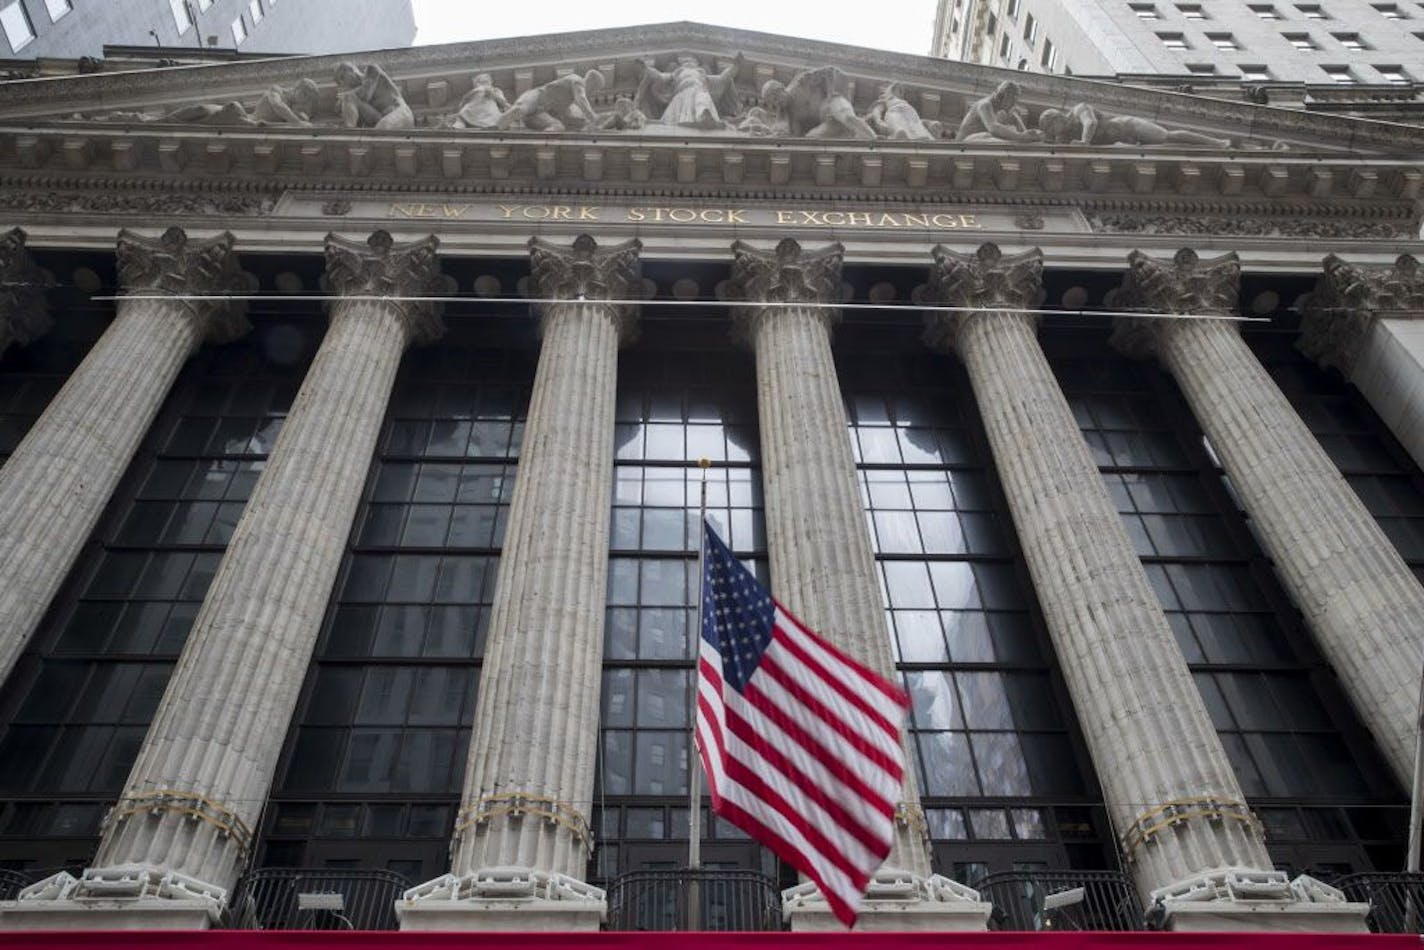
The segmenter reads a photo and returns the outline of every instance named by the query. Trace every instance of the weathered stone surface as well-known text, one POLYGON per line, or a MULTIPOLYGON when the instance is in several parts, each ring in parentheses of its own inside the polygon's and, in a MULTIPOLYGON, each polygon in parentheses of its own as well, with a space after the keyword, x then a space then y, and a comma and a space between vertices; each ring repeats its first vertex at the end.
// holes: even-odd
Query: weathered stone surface
POLYGON ((184 363, 204 340, 225 341, 243 333, 247 326, 241 302, 196 299, 188 295, 221 294, 248 289, 251 279, 239 270, 230 234, 208 241, 189 240, 181 229, 171 228, 158 240, 121 231, 118 246, 120 273, 127 295, 118 305, 118 315, 0 470, 0 616, 6 619, 0 634, 0 679, 7 675, 68 573, 184 363))
MULTIPOLYGON (((731 292, 746 303, 735 311, 737 326, 756 352, 758 407, 772 593, 818 633, 889 680, 896 681, 893 657, 848 434, 848 425, 830 347, 831 327, 839 317, 841 249, 837 244, 809 254, 789 238, 769 252, 736 242, 731 292)), ((885 866, 928 876, 930 861, 913 770, 906 777, 902 820, 897 821, 895 844, 885 866)))
POLYGON ((1232 483, 1278 573, 1345 688, 1405 787, 1412 777, 1420 668, 1424 660, 1424 590, 1348 483, 1241 338, 1235 322, 1212 318, 1234 308, 1239 267, 1233 254, 1202 262, 1185 249, 1171 263, 1134 251, 1123 290, 1127 304, 1163 313, 1190 313, 1200 318, 1124 320, 1116 339, 1121 347, 1138 355, 1155 354, 1176 379, 1232 483))
MULTIPOLYGON (((603 301, 628 299, 638 284, 638 240, 603 248, 583 234, 567 247, 535 238, 530 244, 534 296, 540 297, 542 342, 495 592, 460 813, 456 824, 452 876, 470 894, 461 907, 418 898, 402 905, 403 927, 423 930, 442 905, 441 926, 463 929, 499 929, 520 906, 482 898, 479 886, 464 887, 488 869, 508 868, 576 879, 583 877, 593 842, 589 819, 595 779, 613 464, 613 434, 618 348, 635 332, 635 308, 603 301)), ((525 916, 565 897, 585 902, 591 889, 552 887, 541 900, 523 905, 525 916)), ((597 928, 601 910, 592 915, 555 913, 560 928, 597 928)))
POLYGON ((1065 398, 1036 339, 1036 318, 1023 310, 1036 305, 1041 295, 1042 255, 1036 250, 1006 258, 991 244, 971 256, 935 248, 929 291, 936 304, 977 310, 928 314, 925 340, 937 350, 957 352, 966 365, 1021 546, 1104 793, 1105 803, 1142 896, 1195 874, 1223 866, 1271 868, 1260 826, 1252 815, 1179 648, 1065 398))
POLYGON ((230 889, 240 872, 268 789, 344 550, 401 356, 411 341, 429 338, 439 325, 431 305, 389 298, 431 294, 440 288, 435 239, 397 246, 381 231, 364 246, 328 236, 328 277, 341 293, 361 292, 370 296, 334 302, 327 332, 223 558, 118 803, 107 819, 95 866, 141 865, 177 871, 218 888, 230 889))

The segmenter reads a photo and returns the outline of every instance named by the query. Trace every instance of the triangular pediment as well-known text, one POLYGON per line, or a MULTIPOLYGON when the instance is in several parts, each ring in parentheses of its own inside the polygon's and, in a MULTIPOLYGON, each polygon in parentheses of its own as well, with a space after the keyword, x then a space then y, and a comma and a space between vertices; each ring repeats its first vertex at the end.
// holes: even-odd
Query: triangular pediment
POLYGON ((1381 197, 1412 202, 1419 192, 1424 129, 1062 76, 1035 74, 687 22, 335 56, 259 58, 0 83, 0 163, 29 170, 221 178, 250 175, 287 187, 430 187, 435 184, 491 188, 543 182, 692 189, 714 185, 741 193, 795 187, 848 194, 1033 193, 1155 194, 1316 199, 1381 197))
MULTIPOLYGON (((542 131, 550 135, 582 132, 801 138, 810 130, 810 118, 792 115, 789 129, 758 120, 774 110, 764 97, 769 82, 802 94, 785 112, 823 109, 827 96, 843 95, 858 118, 883 113, 882 91, 894 82, 897 114, 876 124, 875 137, 932 141, 992 141, 998 137, 971 120, 967 135, 959 135, 964 117, 1006 81, 1018 86, 1018 99, 998 111, 1025 128, 1014 144, 1084 146, 1275 149, 1313 151, 1364 150, 1382 155, 1417 152, 1424 130, 1345 117, 1313 114, 1072 77, 1044 75, 689 23, 670 24, 382 51, 348 56, 272 58, 0 83, 0 120, 189 127, 304 127, 346 130, 352 123, 338 75, 346 63, 390 77, 410 116, 387 117, 382 127, 418 133, 455 126, 466 131, 542 131), (589 79, 586 91, 602 127, 575 114, 562 128, 508 120, 497 129, 486 129, 482 118, 514 104, 523 93, 570 75, 589 79), (663 77, 674 75, 680 54, 694 57, 707 85, 734 68, 730 91, 710 95, 719 113, 712 121, 680 122, 660 114, 670 97, 668 80, 649 82, 646 64, 663 77), (489 75, 489 93, 466 110, 474 126, 458 118, 479 74, 489 75), (622 99, 640 106, 642 124, 613 114, 622 99)), ((866 138, 865 131, 834 122, 817 134, 832 138, 866 138)), ((372 73, 350 79, 371 86, 381 81, 372 73)), ((377 119, 356 119, 357 127, 370 127, 377 119)), ((684 112, 689 95, 673 103, 684 112)))

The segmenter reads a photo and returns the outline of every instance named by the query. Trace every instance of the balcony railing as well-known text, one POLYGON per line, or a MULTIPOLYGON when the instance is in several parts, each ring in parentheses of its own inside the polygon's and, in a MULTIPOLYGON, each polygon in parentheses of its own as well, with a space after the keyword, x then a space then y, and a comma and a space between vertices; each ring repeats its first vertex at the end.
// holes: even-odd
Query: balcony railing
POLYGON ((394 909, 395 903, 412 884, 404 876, 384 870, 297 869, 270 868, 251 871, 238 882, 230 907, 231 925, 243 929, 282 930, 397 930, 399 926, 394 909))
POLYGON ((1367 920, 1371 931, 1378 933, 1419 933, 1424 930, 1424 872, 1363 872, 1344 876, 1333 882, 1351 901, 1368 902, 1371 906, 1367 920))
POLYGON ((608 889, 608 929, 628 931, 772 931, 782 929, 779 892, 772 878, 751 870, 700 868, 638 871, 627 873, 614 880, 608 889))
POLYGON ((1144 918, 1135 890, 1125 875, 1117 871, 1025 870, 991 874, 976 885, 983 899, 995 905, 989 926, 995 930, 1133 931, 1145 929, 1144 918))

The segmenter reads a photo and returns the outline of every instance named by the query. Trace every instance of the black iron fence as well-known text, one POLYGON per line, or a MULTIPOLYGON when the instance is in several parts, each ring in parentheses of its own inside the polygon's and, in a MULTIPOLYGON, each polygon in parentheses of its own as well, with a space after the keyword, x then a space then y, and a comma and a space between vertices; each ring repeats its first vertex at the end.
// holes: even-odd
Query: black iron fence
POLYGON ((1144 918, 1134 887, 1124 874, 1114 871, 1054 870, 1024 870, 991 874, 976 885, 983 899, 994 905, 989 927, 995 930, 1131 931, 1144 929, 1144 918))
POLYGON ((679 869, 634 871, 614 879, 608 890, 608 929, 627 931, 770 931, 782 929, 779 892, 772 878, 754 871, 737 869, 679 869))
POLYGON ((1351 901, 1368 902, 1371 906, 1367 920, 1371 931, 1378 933, 1424 933, 1424 872, 1364 872, 1344 876, 1333 882, 1351 901))
POLYGON ((363 870, 266 868, 251 871, 238 882, 229 909, 232 926, 243 929, 282 930, 397 930, 399 925, 394 910, 395 903, 412 884, 403 876, 387 870, 363 870))

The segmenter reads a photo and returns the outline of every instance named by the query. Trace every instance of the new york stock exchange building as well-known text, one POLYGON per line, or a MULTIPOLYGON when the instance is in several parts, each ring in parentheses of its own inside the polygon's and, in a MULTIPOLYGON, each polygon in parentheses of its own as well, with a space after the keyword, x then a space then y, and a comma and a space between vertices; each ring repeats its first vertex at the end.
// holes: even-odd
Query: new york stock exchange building
MULTIPOLYGON (((259 929, 384 930, 392 946, 440 939, 429 931, 564 931, 569 944, 614 939, 576 930, 837 930, 820 893, 730 823, 702 814, 701 868, 688 870, 689 710, 693 699, 702 457, 710 522, 791 611, 909 694, 906 774, 890 857, 873 878, 859 926, 927 945, 937 931, 1129 930, 1261 931, 1330 931, 1330 947, 1390 943, 1424 912, 1424 878, 1404 873, 1424 645, 1424 277, 1417 264, 1424 128, 691 25, 686 23, 333 57, 243 58, 0 83, 0 836, 0 925, 10 946, 76 946, 147 929, 145 947, 262 938, 259 929)), ((1063 936, 959 933, 954 941, 1063 941, 1063 936)))

